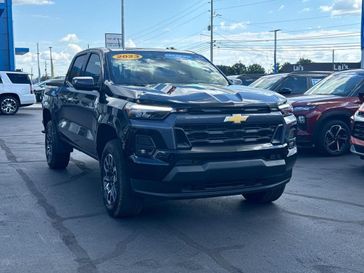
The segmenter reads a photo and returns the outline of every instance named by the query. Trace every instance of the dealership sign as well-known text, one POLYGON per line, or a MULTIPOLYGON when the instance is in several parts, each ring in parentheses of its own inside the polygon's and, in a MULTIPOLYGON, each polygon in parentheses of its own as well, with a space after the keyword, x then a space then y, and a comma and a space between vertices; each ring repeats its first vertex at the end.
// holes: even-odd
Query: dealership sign
POLYGON ((105 47, 108 48, 113 49, 117 49, 122 48, 122 34, 114 33, 106 33, 105 36, 105 47))
POLYGON ((296 64, 285 65, 282 69, 281 71, 285 73, 293 72, 306 71, 341 71, 353 69, 359 69, 360 67, 360 63, 310 63, 308 64, 302 64, 294 65, 296 64))

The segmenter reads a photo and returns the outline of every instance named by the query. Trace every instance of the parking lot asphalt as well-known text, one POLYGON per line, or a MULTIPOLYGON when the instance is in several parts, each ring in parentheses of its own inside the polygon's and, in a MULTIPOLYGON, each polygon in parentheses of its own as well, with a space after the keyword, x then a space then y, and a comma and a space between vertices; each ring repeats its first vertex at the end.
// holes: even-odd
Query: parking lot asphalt
POLYGON ((16 116, 0 116, 0 273, 43 272, 82 272, 86 273, 106 272, 261 272, 294 273, 298 272, 339 273, 364 272, 364 161, 352 155, 336 158, 320 157, 311 152, 301 153, 294 171, 294 176, 282 198, 275 203, 267 206, 248 205, 241 196, 208 199, 175 201, 148 201, 145 210, 139 217, 125 220, 115 220, 107 216, 102 203, 98 165, 96 161, 78 152, 73 153, 70 165, 66 171, 51 171, 45 161, 40 110, 21 110, 16 116))

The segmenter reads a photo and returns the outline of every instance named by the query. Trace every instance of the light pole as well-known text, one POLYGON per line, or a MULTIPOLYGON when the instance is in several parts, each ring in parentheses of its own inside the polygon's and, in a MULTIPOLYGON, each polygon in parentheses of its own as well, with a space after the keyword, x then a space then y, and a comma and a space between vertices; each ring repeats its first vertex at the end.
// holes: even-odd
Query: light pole
POLYGON ((274 32, 274 72, 275 74, 278 73, 277 60, 277 33, 282 30, 280 29, 276 29, 271 31, 272 32, 274 32))
POLYGON ((50 51, 50 59, 51 73, 51 78, 54 78, 54 67, 53 62, 52 51, 52 47, 49 47, 50 51))
POLYGON ((37 57, 38 73, 38 82, 39 84, 41 80, 41 76, 40 61, 40 56, 39 47, 39 43, 37 43, 37 57))
POLYGON ((122 49, 125 49, 125 25, 124 20, 125 22, 124 15, 124 0, 121 0, 121 25, 122 41, 122 45, 121 43, 122 49))

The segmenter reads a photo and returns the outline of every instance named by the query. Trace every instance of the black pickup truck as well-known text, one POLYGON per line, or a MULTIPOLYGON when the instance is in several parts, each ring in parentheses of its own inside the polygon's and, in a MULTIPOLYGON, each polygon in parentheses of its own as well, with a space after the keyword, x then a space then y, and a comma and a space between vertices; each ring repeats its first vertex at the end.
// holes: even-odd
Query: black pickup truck
POLYGON ((145 49, 113 50, 101 48, 88 50, 78 53, 73 60, 63 86, 45 92, 43 103, 43 122, 45 129, 45 146, 48 165, 53 169, 62 169, 67 167, 73 148, 81 151, 100 161, 101 183, 106 210, 113 217, 124 217, 138 214, 142 210, 143 199, 148 196, 177 199, 210 197, 242 194, 248 202, 267 203, 277 200, 284 191, 286 183, 290 181, 297 151, 295 142, 296 120, 285 98, 273 92, 232 85, 224 75, 204 57, 195 53, 172 50, 151 50, 145 49))

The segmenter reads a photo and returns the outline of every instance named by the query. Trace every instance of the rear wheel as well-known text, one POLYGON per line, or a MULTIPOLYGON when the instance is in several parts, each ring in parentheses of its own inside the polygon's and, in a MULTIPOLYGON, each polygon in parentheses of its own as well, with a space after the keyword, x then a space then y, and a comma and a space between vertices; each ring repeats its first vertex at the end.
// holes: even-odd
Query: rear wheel
POLYGON ((324 125, 319 135, 318 146, 321 152, 327 155, 334 156, 339 156, 349 152, 350 146, 350 129, 348 125, 344 122, 340 120, 331 120, 324 125))
POLYGON ((274 202, 280 198, 284 192, 285 188, 285 185, 280 185, 280 186, 267 190, 260 192, 243 194, 243 195, 247 202, 252 203, 261 204, 274 202))
POLYGON ((7 96, 3 96, 0 100, 0 110, 2 114, 7 115, 12 115, 16 114, 19 108, 19 103, 18 99, 14 96, 10 95, 5 95, 7 96))
POLYGON ((70 152, 64 150, 65 144, 60 140, 54 127, 53 121, 49 121, 46 126, 45 141, 45 149, 48 166, 52 169, 64 169, 68 166, 70 159, 70 152))
POLYGON ((103 194, 103 200, 107 211, 111 217, 116 218, 126 217, 138 215, 142 209, 142 199, 134 193, 131 188, 131 184, 125 160, 122 153, 122 148, 119 140, 115 139, 108 142, 105 146, 100 163, 101 173, 101 182, 103 194))

